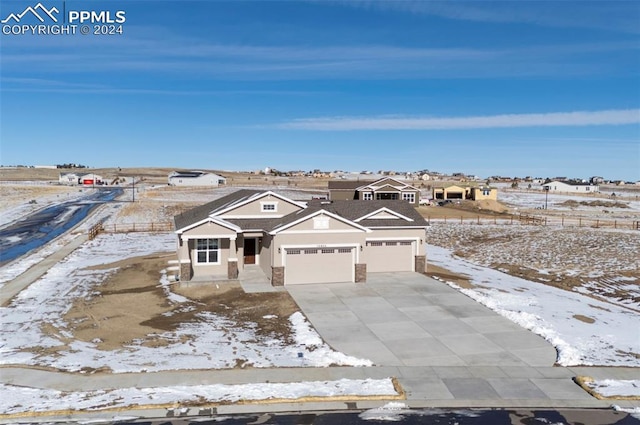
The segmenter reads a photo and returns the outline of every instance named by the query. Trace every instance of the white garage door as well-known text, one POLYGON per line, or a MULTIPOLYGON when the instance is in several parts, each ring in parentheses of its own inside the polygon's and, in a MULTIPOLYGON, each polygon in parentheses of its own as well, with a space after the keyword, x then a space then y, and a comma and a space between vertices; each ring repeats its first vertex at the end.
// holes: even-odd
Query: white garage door
POLYGON ((285 248, 285 284, 325 283, 336 282, 353 282, 355 270, 354 247, 346 247, 334 248, 329 247, 325 248, 285 248))
POLYGON ((367 241, 365 249, 367 268, 367 272, 383 272, 406 271, 414 271, 414 247, 415 241, 404 241, 388 240, 386 241, 367 241))

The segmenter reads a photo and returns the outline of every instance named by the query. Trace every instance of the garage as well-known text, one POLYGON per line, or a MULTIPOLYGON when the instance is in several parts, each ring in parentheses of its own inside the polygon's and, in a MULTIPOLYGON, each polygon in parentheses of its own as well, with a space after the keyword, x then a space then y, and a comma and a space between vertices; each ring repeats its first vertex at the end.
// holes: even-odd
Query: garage
POLYGON ((367 272, 385 272, 408 271, 414 271, 414 256, 415 250, 414 245, 417 241, 403 240, 377 240, 366 242, 365 252, 367 267, 367 272))
POLYGON ((296 284, 343 282, 353 282, 355 270, 355 254, 354 247, 323 247, 321 248, 286 248, 284 262, 284 281, 285 285, 296 284))

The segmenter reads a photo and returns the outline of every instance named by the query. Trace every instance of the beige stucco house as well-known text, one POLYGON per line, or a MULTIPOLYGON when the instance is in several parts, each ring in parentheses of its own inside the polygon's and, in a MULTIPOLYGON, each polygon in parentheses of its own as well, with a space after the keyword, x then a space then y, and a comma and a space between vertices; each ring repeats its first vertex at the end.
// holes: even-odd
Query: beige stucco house
POLYGON ((425 247, 427 222, 408 202, 383 200, 359 201, 329 201, 317 200, 305 202, 294 201, 271 191, 240 190, 217 200, 185 212, 174 218, 177 237, 177 252, 180 265, 180 281, 194 280, 236 279, 246 266, 258 265, 274 286, 305 283, 364 282, 368 272, 409 271, 425 272, 426 263, 425 247))
POLYGON ((493 200, 497 200, 497 190, 498 189, 486 186, 479 187, 475 186, 467 186, 453 185, 438 187, 433 187, 432 191, 433 195, 433 199, 440 200, 484 200, 488 199, 493 200))

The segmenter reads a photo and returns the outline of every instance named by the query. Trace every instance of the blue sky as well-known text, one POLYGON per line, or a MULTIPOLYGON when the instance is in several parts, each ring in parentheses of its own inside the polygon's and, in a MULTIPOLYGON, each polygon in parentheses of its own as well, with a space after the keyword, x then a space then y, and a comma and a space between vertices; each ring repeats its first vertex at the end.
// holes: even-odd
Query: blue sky
MULTIPOLYGON (((629 1, 552 2, 548 1, 462 2, 392 1, 132 1, 42 1, 43 6, 64 11, 126 11, 121 35, 18 35, 0 34, 0 163, 33 165, 77 162, 96 167, 160 166, 197 169, 250 170, 271 166, 278 169, 371 170, 429 170, 480 175, 589 177, 597 174, 611 179, 640 180, 640 3, 629 1)), ((0 19, 36 6, 37 1, 1 1, 0 19)), ((19 24, 39 22, 27 14, 19 24)))

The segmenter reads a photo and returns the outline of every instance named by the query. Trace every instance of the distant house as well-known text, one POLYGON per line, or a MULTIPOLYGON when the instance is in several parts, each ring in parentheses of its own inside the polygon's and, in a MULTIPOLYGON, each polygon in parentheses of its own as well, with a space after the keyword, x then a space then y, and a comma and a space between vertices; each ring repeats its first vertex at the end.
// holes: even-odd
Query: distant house
POLYGON ((59 183, 65 185, 78 185, 79 183, 80 175, 76 173, 60 173, 59 176, 59 183))
POLYGON ((549 182, 542 185, 543 190, 551 192, 576 193, 591 193, 599 191, 599 186, 594 184, 579 182, 566 182, 556 180, 549 182))
POLYGON ((409 203, 393 201, 364 201, 356 200, 299 202, 270 191, 240 190, 178 215, 174 220, 178 242, 177 254, 180 265, 180 281, 194 280, 235 279, 247 265, 258 265, 274 286, 311 283, 350 282, 364 282, 368 272, 425 271, 426 220, 409 203))
POLYGON ((432 191, 433 195, 433 199, 438 200, 487 200, 485 199, 493 200, 497 200, 497 189, 489 186, 471 186, 453 185, 446 185, 448 186, 433 187, 432 191))
POLYGON ((216 174, 207 172, 194 170, 192 171, 174 171, 169 174, 168 179, 168 184, 172 186, 211 186, 216 187, 220 185, 226 184, 226 178, 216 174))
POLYGON ((386 177, 381 179, 373 181, 360 181, 346 180, 328 181, 329 200, 363 200, 367 201, 374 200, 404 200, 414 206, 418 206, 420 197, 420 190, 412 186, 393 178, 386 177))

